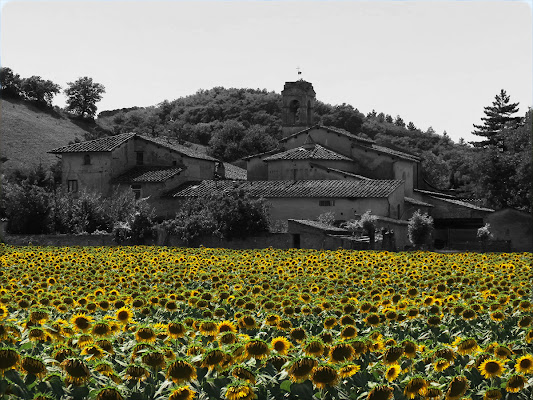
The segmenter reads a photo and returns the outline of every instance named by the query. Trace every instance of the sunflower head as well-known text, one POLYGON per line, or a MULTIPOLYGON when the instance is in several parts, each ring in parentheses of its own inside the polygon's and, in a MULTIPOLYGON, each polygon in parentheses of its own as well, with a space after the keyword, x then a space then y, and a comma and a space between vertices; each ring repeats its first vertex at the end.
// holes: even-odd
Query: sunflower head
POLYGON ((195 396, 196 392, 190 386, 186 385, 187 386, 181 386, 173 390, 168 399, 169 400, 193 400, 195 396))
POLYGON ((334 386, 338 383, 340 378, 338 373, 336 369, 329 365, 319 365, 313 369, 310 375, 310 379, 314 386, 320 389, 322 389, 328 386, 334 386))
POLYGON ((246 343, 244 348, 247 359, 253 358, 260 359, 264 358, 268 355, 270 350, 268 344, 264 341, 260 339, 251 339, 246 343))
POLYGON ((286 355, 289 351, 292 345, 291 344, 285 337, 278 336, 271 340, 271 348, 281 355, 286 355))
POLYGON ((75 358, 67 358, 61 363, 61 367, 66 371, 67 376, 64 381, 68 384, 73 384, 77 386, 81 386, 89 379, 91 375, 90 371, 88 367, 83 360, 75 358))
POLYGON ((521 357, 516 360, 515 369, 518 373, 524 373, 528 374, 533 372, 533 356, 529 354, 528 354, 521 357))
POLYGON ((225 398, 228 400, 251 400, 257 397, 253 390, 252 386, 248 382, 239 380, 227 386, 225 393, 225 398))
POLYGON ((419 376, 412 378, 406 385, 404 389, 404 394, 407 398, 412 399, 419 395, 424 396, 426 392, 428 387, 428 382, 423 378, 419 376))
POLYGON ((292 382, 302 382, 306 380, 309 376, 313 370, 318 364, 318 362, 316 359, 309 357, 303 357, 295 360, 291 362, 287 369, 287 371, 292 382))
POLYGON ((231 372, 232 376, 236 378, 247 382, 251 384, 255 384, 256 380, 255 375, 252 370, 248 367, 243 365, 238 365, 233 368, 231 372))
POLYGON ((478 367, 481 374, 487 379, 502 375, 505 371, 504 365, 501 360, 495 359, 488 359, 483 361, 479 367, 478 367))
POLYGON ((86 332, 90 329, 93 321, 93 317, 89 316, 84 313, 78 313, 73 316, 70 321, 71 323, 77 331, 86 332))
POLYGON ((124 398, 118 389, 114 387, 105 387, 98 391, 98 392, 96 396, 96 400, 123 400, 124 398))
POLYGON ((393 397, 393 393, 394 389, 392 387, 385 385, 381 385, 374 387, 369 393, 366 400, 391 400, 393 397))
POLYGON ((340 343, 331 347, 329 351, 329 357, 332 362, 336 363, 348 361, 352 360, 354 358, 355 352, 354 348, 348 343, 340 343))
POLYGON ((450 383, 449 387, 446 393, 446 400, 457 400, 461 398, 465 394, 469 387, 470 382, 468 380, 465 376, 455 376, 450 383))
POLYGON ((14 368, 19 364, 20 360, 20 356, 18 352, 14 349, 8 348, 0 348, 0 372, 2 372, 14 368))
POLYGON ((36 376, 41 379, 45 376, 47 372, 47 368, 45 363, 40 359, 35 357, 27 356, 22 359, 21 366, 22 370, 28 374, 32 374, 36 376))
POLYGON ((399 359, 400 359, 404 352, 404 350, 403 346, 392 346, 387 349, 383 355, 382 360, 383 364, 389 365, 396 364, 399 359))
POLYGON ((400 365, 396 364, 393 364, 388 366, 387 370, 385 371, 385 375, 386 379, 390 382, 396 379, 399 375, 402 369, 401 369, 400 365))
POLYGON ((173 382, 178 383, 190 381, 196 379, 196 375, 197 376, 195 367, 186 361, 181 359, 177 359, 168 366, 166 375, 168 379, 172 380, 173 382))
POLYGON ((522 390, 525 386, 527 382, 527 380, 523 375, 515 374, 508 379, 508 380, 504 389, 508 392, 512 393, 516 393, 522 390))
POLYGON ((139 364, 129 364, 125 370, 125 374, 124 377, 126 380, 133 381, 144 381, 148 378, 150 374, 149 370, 144 367, 143 365, 139 364))

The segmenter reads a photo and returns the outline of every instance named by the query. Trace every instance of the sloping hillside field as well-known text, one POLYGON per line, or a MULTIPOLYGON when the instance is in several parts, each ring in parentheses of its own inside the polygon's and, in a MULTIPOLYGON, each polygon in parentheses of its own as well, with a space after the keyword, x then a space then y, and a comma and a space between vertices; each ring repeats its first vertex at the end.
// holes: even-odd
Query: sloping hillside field
POLYGON ((0 246, 0 398, 49 399, 232 399, 369 399, 488 400, 533 398, 533 356, 532 255, 527 253, 473 254, 404 253, 300 250, 247 250, 163 248, 148 247, 62 248, 16 247, 0 246))

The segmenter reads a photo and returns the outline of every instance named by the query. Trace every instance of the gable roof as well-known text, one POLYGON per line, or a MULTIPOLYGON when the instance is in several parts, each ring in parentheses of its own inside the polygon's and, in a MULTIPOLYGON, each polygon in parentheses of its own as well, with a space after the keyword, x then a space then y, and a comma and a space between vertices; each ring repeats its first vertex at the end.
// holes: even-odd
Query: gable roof
POLYGON ((363 148, 375 151, 381 153, 411 161, 419 162, 420 158, 417 156, 383 146, 377 145, 374 140, 361 137, 353 134, 343 129, 329 126, 316 125, 290 135, 284 138, 280 139, 280 143, 285 142, 289 139, 293 138, 305 133, 309 133, 312 129, 321 129, 349 138, 353 142, 357 142, 363 148))
POLYGON ((322 231, 325 233, 348 234, 349 232, 347 229, 334 226, 325 224, 318 221, 312 220, 308 220, 288 219, 288 223, 294 223, 299 225, 303 225, 309 227, 322 231))
POLYGON ((53 154, 87 152, 108 152, 112 151, 135 136, 135 133, 123 133, 117 135, 76 143, 60 147, 47 152, 53 154))
POLYGON ((404 199, 405 203, 426 207, 434 207, 433 205, 416 199, 409 197, 405 196, 404 199))
POLYGON ((310 147, 307 146, 290 149, 264 158, 263 161, 288 160, 306 160, 310 159, 319 160, 338 160, 353 161, 352 159, 328 149, 318 144, 315 144, 310 147))
POLYGON ((280 142, 284 142, 291 138, 298 136, 303 133, 309 133, 313 129, 323 129, 329 132, 335 133, 361 142, 370 144, 375 142, 374 140, 361 137, 353 134, 343 129, 330 126, 325 126, 318 124, 313 126, 294 133, 281 139, 280 138, 280 142))
POLYGON ((214 192, 220 193, 233 189, 241 189, 249 191, 252 197, 279 198, 386 198, 404 183, 400 180, 373 180, 369 179, 360 181, 354 180, 306 180, 248 181, 206 180, 199 182, 189 182, 167 193, 166 196, 178 198, 206 196, 214 192))
POLYGON ((177 139, 166 136, 160 137, 151 137, 144 135, 137 134, 135 137, 152 143, 178 152, 182 154, 191 158, 201 159, 211 161, 217 162, 219 160, 199 151, 193 149, 183 145, 177 139))
POLYGON ((224 165, 225 175, 225 179, 232 180, 247 180, 247 170, 229 163, 224 162, 223 165, 224 165))
POLYGON ((489 212, 494 212, 494 210, 489 208, 481 207, 475 205, 470 203, 465 202, 460 200, 441 197, 432 196, 428 196, 434 199, 453 204, 467 208, 478 211, 489 212))
POLYGON ((114 150, 122 144, 131 139, 140 139, 169 149, 180 153, 191 158, 201 159, 216 162, 218 160, 203 153, 183 145, 176 139, 168 137, 151 137, 130 132, 121 134, 73 144, 65 146, 48 151, 48 153, 58 154, 65 153, 110 152, 114 150))
POLYGON ((163 182, 178 174, 185 169, 180 167, 156 166, 136 166, 111 180, 111 184, 122 183, 156 183, 163 182))

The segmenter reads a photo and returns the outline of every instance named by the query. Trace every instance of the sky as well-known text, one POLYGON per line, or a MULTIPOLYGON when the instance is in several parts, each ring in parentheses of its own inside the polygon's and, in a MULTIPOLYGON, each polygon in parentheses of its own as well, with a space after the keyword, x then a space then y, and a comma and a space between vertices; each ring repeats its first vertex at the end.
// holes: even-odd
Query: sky
MULTIPOLYGON (((37 75, 63 86, 85 75, 105 86, 106 92, 97 106, 99 111, 136 106, 151 106, 217 86, 243 88, 257 88, 280 93, 285 82, 302 78, 313 84, 318 100, 331 104, 350 104, 365 114, 373 110, 411 121, 423 131, 431 127, 441 135, 445 130, 456 143, 461 138, 471 142, 481 138, 471 135, 474 123, 480 125, 484 107, 490 105, 501 89, 507 90, 512 102, 519 102, 521 117, 533 103, 533 34, 531 1, 354 1, 265 1, 141 1, 77 1, 0 0, 0 65, 11 69, 22 77, 37 75)), ((64 95, 58 95, 53 102, 61 107, 65 105, 64 95)))

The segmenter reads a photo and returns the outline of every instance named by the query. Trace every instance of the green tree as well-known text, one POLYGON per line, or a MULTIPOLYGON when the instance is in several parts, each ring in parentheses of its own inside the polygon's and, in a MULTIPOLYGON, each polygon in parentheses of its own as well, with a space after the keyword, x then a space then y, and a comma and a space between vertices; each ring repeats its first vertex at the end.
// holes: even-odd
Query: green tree
POLYGON ((96 103, 102 99, 102 94, 105 93, 105 88, 102 84, 94 82, 92 78, 88 77, 82 77, 74 82, 69 82, 68 87, 64 92, 67 97, 67 110, 83 118, 94 118, 97 110, 96 103))
POLYGON ((40 105, 47 106, 51 106, 53 97, 61 91, 61 87, 49 80, 45 80, 38 76, 30 76, 32 77, 22 79, 21 84, 21 92, 26 99, 35 102, 40 105))
POLYGON ((407 129, 411 131, 413 131, 417 130, 417 129, 413 122, 411 121, 410 121, 407 126, 407 129))
POLYGON ((427 214, 423 214, 420 210, 417 210, 409 220, 408 223, 408 236, 411 243, 417 248, 419 248, 424 245, 428 245, 433 231, 433 218, 427 214))
POLYGON ((484 107, 484 111, 485 117, 482 117, 483 125, 473 125, 477 129, 472 132, 474 135, 486 138, 478 142, 471 142, 476 147, 497 146, 502 152, 505 148, 505 137, 503 134, 504 129, 515 129, 520 123, 523 118, 513 116, 518 110, 518 103, 510 103, 510 97, 503 88, 500 93, 496 95, 494 100, 491 106, 484 107))
POLYGON ((6 67, 2 67, 0 70, 0 80, 1 92, 2 96, 15 98, 20 97, 22 81, 19 75, 14 73, 10 68, 6 67))

